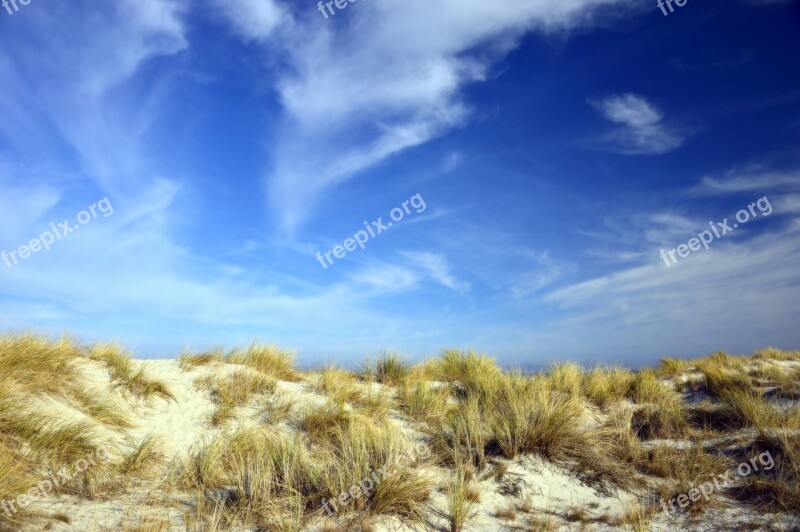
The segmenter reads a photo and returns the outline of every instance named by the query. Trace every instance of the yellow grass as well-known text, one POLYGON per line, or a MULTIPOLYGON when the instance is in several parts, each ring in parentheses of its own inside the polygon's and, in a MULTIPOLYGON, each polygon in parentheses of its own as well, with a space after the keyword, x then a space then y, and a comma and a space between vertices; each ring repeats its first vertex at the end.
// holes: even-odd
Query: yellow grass
POLYGON ((148 376, 146 364, 134 362, 121 346, 114 344, 97 344, 90 349, 89 356, 92 360, 103 362, 109 369, 112 382, 125 389, 134 395, 145 398, 156 396, 166 400, 175 400, 174 396, 163 382, 148 376))

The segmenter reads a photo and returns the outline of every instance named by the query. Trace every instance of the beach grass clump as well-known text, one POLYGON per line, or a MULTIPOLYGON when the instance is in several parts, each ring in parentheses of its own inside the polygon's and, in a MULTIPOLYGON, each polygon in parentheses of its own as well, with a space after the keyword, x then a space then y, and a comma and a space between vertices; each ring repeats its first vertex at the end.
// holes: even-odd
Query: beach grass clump
POLYGON ((275 390, 277 385, 276 380, 261 373, 247 368, 235 370, 225 377, 206 376, 194 381, 198 387, 208 389, 216 408, 211 418, 212 426, 220 426, 234 416, 236 408, 248 405, 255 396, 272 394, 275 390))
POLYGON ((501 370, 496 365, 494 359, 484 355, 480 355, 473 351, 464 351, 452 349, 447 349, 437 358, 430 362, 429 371, 433 379, 452 384, 454 390, 458 391, 462 397, 471 397, 477 400, 482 407, 490 403, 495 392, 497 384, 504 376, 501 370))
POLYGON ((425 423, 431 423, 442 420, 448 413, 450 394, 445 386, 437 386, 429 382, 418 381, 403 386, 398 392, 400 407, 412 420, 425 423))
POLYGON ((680 394, 666 383, 658 378, 655 371, 647 368, 635 374, 628 391, 627 396, 638 405, 633 414, 631 421, 634 432, 642 439, 665 438, 675 437, 683 435, 687 427, 686 412, 686 406, 680 394))
POLYGON ((756 360, 789 361, 793 361, 800 360, 800 351, 785 351, 770 347, 756 351, 753 355, 752 358, 756 360))
POLYGON ((571 454, 579 446, 584 445, 580 442, 586 435, 580 425, 583 412, 580 401, 574 397, 562 392, 546 388, 530 391, 506 380, 492 408, 491 427, 493 438, 506 457, 512 459, 521 453, 538 453, 549 458, 559 459, 571 454))
POLYGON ((634 379, 634 374, 629 370, 617 367, 596 367, 591 371, 584 374, 582 385, 582 391, 589 401, 599 407, 603 408, 608 406, 613 403, 623 400, 628 392, 634 379))
POLYGON ((701 366, 700 370, 703 376, 703 387, 708 395, 715 398, 724 398, 730 395, 746 393, 755 394, 753 381, 743 370, 715 362, 711 362, 701 366))
POLYGON ((197 450, 186 463, 184 478, 186 485, 205 492, 228 493, 216 499, 216 508, 203 510, 205 514, 235 516, 242 526, 266 527, 271 530, 298 530, 311 519, 324 514, 323 507, 342 516, 352 513, 382 515, 395 515, 419 520, 433 485, 432 480, 414 469, 420 457, 409 455, 407 440, 363 417, 355 417, 348 423, 327 427, 324 438, 317 441, 312 454, 301 436, 289 436, 253 428, 240 429, 232 434, 222 435, 197 450))
MULTIPOLYGON (((660 486, 658 491, 661 498, 667 501, 685 494, 707 482, 713 482, 718 475, 722 475, 731 467, 731 462, 723 455, 714 451, 709 452, 702 440, 691 445, 680 447, 664 444, 655 447, 649 453, 647 461, 640 465, 640 470, 649 475, 654 475, 667 481, 660 486)), ((689 506, 686 511, 691 514, 701 514, 709 508, 720 503, 719 498, 712 497, 708 498, 700 497, 689 506)))
POLYGON ((298 424, 298 428, 306 433, 311 442, 316 443, 323 443, 330 440, 332 434, 338 429, 353 424, 358 414, 352 409, 342 404, 331 401, 328 401, 320 406, 306 406, 300 413, 298 424))
MULTIPOLYGON (((0 433, 0 501, 14 501, 17 496, 26 492, 36 482, 35 469, 35 462, 21 453, 18 444, 14 442, 7 436, 0 433)), ((0 512, 0 529, 9 530, 19 529, 25 515, 24 511, 19 513, 0 512)))
POLYGON ((645 368, 635 374, 635 376, 630 385, 627 395, 634 403, 641 404, 651 403, 658 404, 665 401, 670 402, 677 400, 681 400, 680 395, 659 379, 655 371, 645 368))
POLYGON ((378 515, 396 515, 422 522, 424 505, 429 498, 434 485, 433 478, 416 470, 421 461, 427 458, 429 451, 426 445, 412 446, 409 441, 386 426, 376 424, 366 418, 355 418, 352 423, 336 427, 331 433, 326 447, 332 458, 324 462, 322 473, 322 496, 328 501, 334 501, 343 493, 347 492, 354 495, 346 506, 339 505, 339 512, 358 511, 378 515), (353 486, 359 487, 354 492, 353 486))
POLYGON ((59 397, 65 395, 65 384, 76 379, 78 372, 76 363, 85 353, 85 348, 66 336, 54 341, 44 336, 31 333, 14 333, 0 336, 0 373, 4 382, 13 383, 27 394, 47 394, 59 397))
POLYGON ((410 372, 410 367, 406 359, 402 356, 394 352, 384 352, 374 363, 374 377, 376 382, 387 385, 394 386, 400 386, 407 380, 410 372))
POLYGON ((722 414, 732 421, 729 430, 739 427, 751 427, 761 429, 767 429, 783 425, 785 421, 793 420, 791 412, 782 411, 777 405, 767 400, 760 394, 753 393, 749 390, 736 390, 728 393, 723 399, 721 405, 722 414))
POLYGON ((295 368, 293 352, 281 349, 273 345, 264 345, 253 341, 249 346, 242 348, 235 348, 225 355, 224 362, 231 364, 239 364, 252 368, 278 380, 289 381, 298 381, 301 377, 300 372, 295 368))
POLYGON ((364 394, 357 381, 357 376, 352 372, 337 367, 333 365, 328 365, 319 374, 312 377, 311 386, 318 392, 326 395, 335 402, 342 404, 354 402, 362 398, 364 394))
POLYGON ((562 363, 551 366, 550 370, 547 376, 549 386, 552 390, 565 395, 570 398, 577 398, 583 396, 584 369, 576 363, 562 363))
POLYGON ((692 361, 668 357, 661 360, 659 366, 654 371, 658 377, 676 377, 689 371, 696 367, 692 361))
POLYGON ((475 475, 470 468, 462 466, 456 469, 447 485, 447 506, 451 532, 461 532, 464 528, 467 522, 474 514, 475 508, 480 499, 480 488, 475 485, 473 479, 475 475))
POLYGON ((180 354, 178 359, 180 368, 185 371, 188 371, 195 368, 209 365, 215 362, 223 362, 225 357, 225 351, 221 346, 220 347, 198 353, 193 353, 185 351, 180 354))
POLYGON ((485 416, 486 412, 482 407, 477 397, 468 396, 451 409, 446 416, 431 429, 431 444, 434 452, 442 463, 455 467, 468 465, 482 469, 487 465, 486 454, 487 446, 491 440, 492 435, 490 427, 485 416))
POLYGON ((396 402, 391 394, 381 390, 371 389, 365 393, 359 394, 352 402, 352 406, 361 413, 374 420, 381 422, 385 421, 397 406, 396 402))
POLYGON ((165 400, 176 400, 166 384, 148 375, 146 364, 133 361, 130 356, 119 344, 106 344, 96 344, 91 347, 88 355, 90 359, 104 363, 110 371, 110 378, 113 383, 138 397, 144 398, 159 397, 165 400))
POLYGON ((732 489, 732 495, 738 500, 764 510, 780 511, 796 514, 800 511, 800 441, 791 431, 779 430, 780 431, 761 432, 753 443, 741 450, 737 457, 750 470, 750 474, 745 476, 740 484, 732 489))

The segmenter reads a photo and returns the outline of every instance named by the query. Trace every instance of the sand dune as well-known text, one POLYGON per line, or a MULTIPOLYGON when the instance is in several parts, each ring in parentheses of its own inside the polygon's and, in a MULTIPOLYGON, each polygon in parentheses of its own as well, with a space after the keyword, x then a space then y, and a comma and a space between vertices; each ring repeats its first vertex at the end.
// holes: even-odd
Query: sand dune
POLYGON ((29 335, 5 338, 0 345, 0 428, 1 432, 0 527, 10 530, 277 530, 630 530, 765 528, 791 530, 798 510, 800 354, 766 350, 749 359, 718 354, 698 361, 666 360, 656 372, 558 366, 545 375, 505 375, 486 357, 452 351, 413 368, 391 355, 357 373, 335 368, 301 372, 293 367, 290 354, 273 347, 251 346, 237 350, 183 356, 180 360, 133 361, 117 346, 81 346, 67 340, 55 342, 29 335), (712 489, 713 479, 743 463, 757 469, 712 489))

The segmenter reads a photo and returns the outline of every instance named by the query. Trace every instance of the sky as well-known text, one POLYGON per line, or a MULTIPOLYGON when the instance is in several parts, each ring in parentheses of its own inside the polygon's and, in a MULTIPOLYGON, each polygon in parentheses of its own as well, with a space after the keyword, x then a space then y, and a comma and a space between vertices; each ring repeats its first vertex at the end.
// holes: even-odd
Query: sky
POLYGON ((800 349, 800 1, 691 0, 660 9, 655 0, 360 0, 327 6, 307 0, 121 0, 85 3, 60 0, 17 2, 0 10, 0 328, 124 342, 140 357, 171 357, 183 350, 263 341, 296 350, 300 364, 356 364, 385 350, 397 350, 418 361, 447 348, 475 349, 511 366, 533 367, 560 360, 640 366, 667 356, 700 356, 721 350, 744 354, 765 346, 800 349))

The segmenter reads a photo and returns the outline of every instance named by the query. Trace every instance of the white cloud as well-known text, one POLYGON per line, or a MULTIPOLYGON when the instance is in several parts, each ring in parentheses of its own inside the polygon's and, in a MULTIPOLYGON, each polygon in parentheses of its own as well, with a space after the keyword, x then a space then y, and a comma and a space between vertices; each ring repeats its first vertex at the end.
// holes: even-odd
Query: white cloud
POLYGON ((114 90, 135 76, 147 62, 157 57, 172 56, 188 48, 184 19, 189 4, 187 0, 123 0, 112 4, 94 6, 90 15, 67 2, 54 3, 46 9, 26 14, 25 22, 8 26, 8 36, 17 43, 13 53, 0 54, 0 79, 4 79, 4 90, 0 100, 0 133, 14 144, 20 165, 46 159, 50 151, 59 153, 65 142, 79 155, 81 169, 107 191, 135 193, 149 173, 143 153, 143 137, 159 113, 158 103, 170 78, 141 86, 135 96, 130 92, 114 90))
POLYGON ((665 123, 663 113, 651 103, 642 97, 631 93, 607 98, 599 102, 589 102, 609 120, 621 126, 602 136, 595 144, 597 148, 627 155, 640 155, 663 154, 680 148, 687 134, 665 123))
MULTIPOLYGON (((634 6, 634 0, 510 0, 501 7, 481 0, 440 0, 436 2, 410 2, 406 0, 355 3, 326 22, 311 3, 302 13, 295 9, 295 24, 280 29, 280 38, 268 43, 270 47, 283 45, 289 68, 278 75, 277 90, 285 111, 282 127, 273 151, 274 167, 267 178, 270 203, 280 226, 289 233, 309 218, 322 193, 398 153, 425 143, 465 123, 471 111, 461 92, 467 84, 486 80, 494 63, 515 47, 527 31, 562 32, 596 23, 599 17, 613 12, 608 8, 634 6)), ((258 18, 258 5, 249 3, 242 5, 243 18, 258 18)), ((240 24, 235 25, 243 39, 251 40, 254 33, 240 24)))
POLYGON ((259 41, 265 41, 274 35, 276 28, 283 24, 292 24, 293 20, 290 13, 277 3, 272 0, 209 0, 215 10, 225 16, 239 35, 248 40, 259 41))
POLYGON ((774 171, 768 170, 761 166, 751 166, 746 168, 732 170, 726 173, 724 177, 704 177, 699 184, 691 189, 690 193, 696 195, 709 195, 726 194, 749 191, 768 191, 778 189, 800 190, 800 170, 780 171, 774 171))
POLYGON ((371 262, 367 266, 347 275, 353 285, 363 285, 379 294, 400 292, 404 292, 416 288, 422 277, 416 272, 409 268, 393 264, 382 262, 371 262))
POLYGON ((461 293, 468 293, 471 289, 471 285, 467 282, 463 282, 459 280, 450 272, 450 268, 446 258, 442 255, 429 252, 403 252, 402 255, 408 259, 410 264, 426 273, 430 278, 441 285, 461 293))
MULTIPOLYGON (((800 288, 796 281, 797 263, 800 258, 800 218, 785 218, 773 221, 770 229, 753 236, 715 240, 709 250, 701 249, 668 268, 659 258, 660 243, 677 243, 672 226, 685 240, 705 228, 684 217, 672 214, 632 215, 630 225, 638 229, 639 238, 633 238, 628 231, 624 239, 609 236, 609 243, 624 241, 628 252, 635 251, 640 259, 616 271, 552 291, 542 300, 568 311, 569 317, 550 324, 549 331, 567 335, 580 330, 580 338, 591 338, 591 342, 575 341, 576 352, 597 354, 612 345, 619 352, 619 331, 634 338, 650 338, 653 343, 645 351, 652 353, 687 355, 700 349, 753 349, 771 344, 789 344, 800 307, 800 288), (659 351, 659 342, 670 346, 670 352, 659 351)), ((797 215, 798 198, 786 196, 786 205, 793 208, 782 213, 797 215)), ((775 215, 779 211, 776 200, 775 215)))
POLYGON ((522 299, 538 292, 550 285, 560 278, 566 273, 574 271, 574 266, 564 262, 553 259, 548 251, 538 253, 530 251, 526 251, 523 255, 534 264, 533 268, 516 278, 512 283, 510 288, 512 297, 516 299, 522 299))

